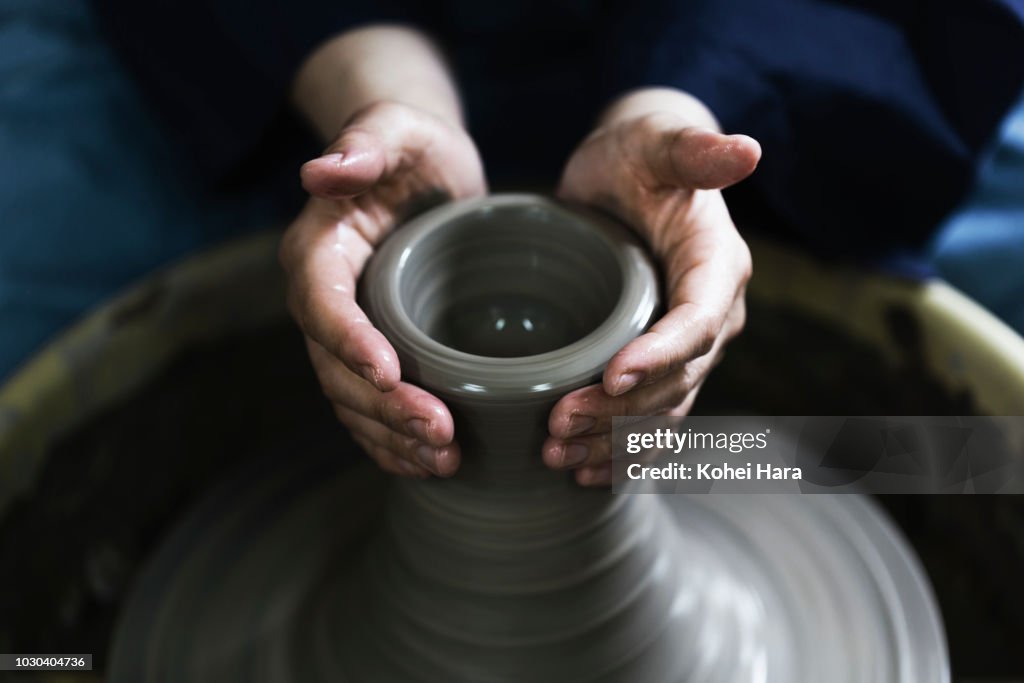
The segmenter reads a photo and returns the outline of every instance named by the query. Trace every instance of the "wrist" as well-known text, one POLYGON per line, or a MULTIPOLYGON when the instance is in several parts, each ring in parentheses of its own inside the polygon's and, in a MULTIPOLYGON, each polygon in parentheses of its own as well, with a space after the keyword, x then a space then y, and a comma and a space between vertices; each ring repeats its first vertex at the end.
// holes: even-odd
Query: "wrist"
POLYGON ((428 37, 417 31, 405 27, 379 25, 349 31, 330 39, 315 49, 299 70, 293 83, 292 101, 325 141, 333 139, 354 114, 375 104, 386 102, 404 104, 427 112, 452 125, 462 126, 462 114, 456 90, 442 57, 428 37))

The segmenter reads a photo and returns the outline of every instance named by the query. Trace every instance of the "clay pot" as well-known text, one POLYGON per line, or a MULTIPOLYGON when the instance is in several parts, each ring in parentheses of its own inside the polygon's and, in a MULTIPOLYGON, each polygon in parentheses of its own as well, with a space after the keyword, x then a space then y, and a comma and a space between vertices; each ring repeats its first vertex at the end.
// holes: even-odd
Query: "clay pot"
MULTIPOLYGON (((118 613, 108 679, 116 681, 527 680, 940 683, 949 679, 942 627, 926 580, 905 540, 872 502, 855 496, 621 496, 575 488, 566 476, 542 469, 535 450, 551 395, 530 371, 496 373, 519 362, 522 336, 504 338, 488 311, 465 318, 436 304, 445 297, 419 297, 418 286, 446 281, 425 269, 389 308, 411 321, 388 328, 407 373, 451 402, 467 446, 465 471, 450 481, 398 482, 340 461, 346 442, 319 396, 298 336, 286 324, 271 236, 202 257, 163 275, 100 311, 45 352, 0 393, 0 506, 11 533, 1 538, 48 572, 12 575, 10 585, 39 585, 18 607, 5 638, 39 649, 64 622, 97 636, 95 652, 103 652, 109 620, 118 613), (470 382, 444 374, 452 346, 489 371, 470 382), (83 595, 104 597, 101 620, 82 608, 83 595), (450 350, 424 355, 422 337, 450 350), (499 391, 497 402, 466 383, 499 391), (40 609, 39 596, 56 596, 52 608, 40 609), (200 502, 183 495, 210 489, 200 502), (503 432, 516 446, 488 437, 503 432), (485 362, 487 347, 504 353, 485 362)), ((911 414, 949 396, 947 406, 1021 406, 1024 344, 982 311, 941 285, 913 286, 859 273, 842 276, 782 251, 754 248, 758 273, 751 287, 751 325, 707 385, 700 405, 723 410, 781 412, 784 397, 800 397, 799 411, 834 400, 836 415, 854 412, 858 395, 875 407, 897 395, 911 414), (884 324, 896 307, 912 318, 922 333, 888 338, 884 324), (836 392, 832 377, 841 370, 863 393, 836 392), (879 369, 890 358, 897 372, 864 373, 866 355, 879 369), (797 323, 817 330, 815 335, 791 333, 797 323), (939 323, 965 320, 956 330, 939 323)), ((389 245, 418 230, 438 235, 466 212, 480 218, 486 203, 443 207, 398 230, 389 245)), ((529 203, 548 207, 543 216, 602 234, 603 221, 521 197, 515 213, 530 224, 529 203)), ((576 368, 565 388, 595 380, 604 361, 595 356, 563 359, 576 368)), ((609 302, 565 311, 584 340, 609 302)), ((605 294, 615 291, 613 269, 586 270, 581 260, 576 274, 605 294)), ((557 352, 554 332, 525 340, 535 359, 557 352)), ((569 254, 562 254, 542 293, 562 287, 587 303, 589 294, 554 279, 569 254)), ((396 270, 382 269, 383 279, 422 261, 403 248, 396 270)), ((472 266, 440 251, 433 256, 460 273, 472 266)), ((471 289, 448 288, 453 297, 471 296, 471 289)), ((506 279, 482 277, 481 288, 506 279)))
POLYGON ((603 216, 532 195, 505 195, 443 206, 410 222, 390 237, 368 265, 361 292, 368 315, 395 347, 405 378, 439 396, 453 412, 460 444, 468 456, 458 478, 485 485, 531 477, 531 487, 554 479, 539 460, 540 446, 547 434, 547 414, 556 401, 570 391, 599 380, 606 361, 652 322, 659 300, 655 266, 631 232, 603 216))

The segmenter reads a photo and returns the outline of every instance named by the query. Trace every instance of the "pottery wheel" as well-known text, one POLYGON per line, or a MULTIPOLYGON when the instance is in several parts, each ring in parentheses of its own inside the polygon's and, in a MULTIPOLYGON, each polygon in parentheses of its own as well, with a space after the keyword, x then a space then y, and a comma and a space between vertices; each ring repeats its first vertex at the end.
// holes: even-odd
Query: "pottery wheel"
POLYGON ((620 495, 577 487, 569 476, 546 469, 539 457, 552 405, 569 391, 596 381, 609 357, 649 326, 658 308, 657 269, 633 234, 607 218, 530 195, 504 195, 443 205, 412 220, 384 242, 367 267, 361 292, 367 313, 395 348, 406 378, 436 394, 451 409, 464 459, 455 478, 396 481, 299 450, 241 475, 195 510, 152 560, 124 613, 116 636, 111 682, 165 681, 199 683, 439 682, 800 683, 947 683, 948 673, 940 623, 924 577, 893 530, 870 503, 857 497, 620 495))
MULTIPOLYGON (((501 582, 472 586, 463 566, 448 566, 442 554, 427 554, 431 566, 418 563, 415 539, 389 530, 402 529, 406 505, 427 504, 415 491, 441 482, 391 482, 368 466, 345 467, 323 456, 255 466, 207 497, 165 541, 138 582, 117 629, 109 679, 115 683, 156 681, 313 683, 323 681, 617 681, 812 682, 947 681, 949 676, 940 622, 922 573, 889 523, 867 499, 853 496, 621 495, 589 491, 574 500, 591 500, 607 519, 573 521, 585 536, 599 534, 609 523, 630 525, 611 534, 620 544, 600 547, 604 555, 579 558, 562 572, 553 574, 541 547, 490 548, 488 520, 473 520, 479 536, 460 541, 476 554, 511 552, 524 559, 501 582), (572 599, 580 585, 603 600, 581 604, 572 599), (614 635, 615 623, 633 618, 622 635, 614 635), (609 590, 593 590, 603 580, 609 590)), ((577 540, 548 538, 524 518, 522 537, 571 548, 577 540)))

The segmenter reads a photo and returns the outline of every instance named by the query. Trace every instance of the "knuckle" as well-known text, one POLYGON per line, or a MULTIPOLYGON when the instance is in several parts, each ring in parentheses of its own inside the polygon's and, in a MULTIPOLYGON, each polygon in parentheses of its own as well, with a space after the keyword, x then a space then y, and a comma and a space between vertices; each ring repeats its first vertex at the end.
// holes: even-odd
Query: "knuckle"
POLYGON ((668 146, 678 138, 678 133, 682 128, 678 125, 678 121, 673 115, 666 112, 649 112, 632 119, 632 130, 638 135, 646 139, 658 138, 668 146))
POLYGON ((747 319, 747 309, 742 297, 735 306, 729 332, 729 338, 731 339, 739 334, 745 327, 747 319))
POLYGON ((415 460, 415 452, 419 445, 418 441, 412 437, 405 436, 396 432, 391 432, 389 439, 392 451, 405 456, 411 460, 415 460))
POLYGON ((371 403, 372 418, 377 422, 390 427, 391 421, 391 403, 385 395, 377 391, 371 403))
POLYGON ((651 330, 645 336, 650 340, 645 351, 641 352, 649 369, 649 374, 656 376, 668 372, 680 363, 685 361, 685 358, 679 358, 680 354, 685 350, 680 347, 683 342, 682 335, 675 329, 662 332, 651 330))
POLYGON ((745 285, 753 276, 753 259, 748 245, 744 239, 738 238, 739 243, 735 251, 738 262, 738 269, 740 277, 741 285, 745 285))
POLYGON ((405 440, 405 438, 388 428, 379 431, 378 440, 381 445, 385 447, 394 454, 402 454, 407 450, 405 440))
POLYGON ((711 351, 717 339, 719 331, 719 323, 715 316, 708 313, 703 313, 694 320, 692 325, 695 335, 694 357, 699 357, 705 355, 711 351))
POLYGON ((697 318, 691 323, 690 328, 693 332, 693 346, 690 358, 685 358, 686 361, 708 354, 715 346, 715 342, 718 338, 719 329, 716 320, 709 316, 702 316, 697 318))
POLYGON ((396 395, 396 391, 386 392, 381 392, 371 385, 368 385, 368 390, 373 392, 373 411, 376 421, 387 427, 390 433, 403 439, 408 439, 405 416, 408 411, 403 402, 405 398, 401 395, 396 395))
MULTIPOLYGON (((362 146, 376 142, 376 137, 372 131, 358 124, 354 124, 344 129, 330 146, 330 150, 340 152, 346 151, 350 146, 362 146)), ((367 115, 376 115, 376 113, 367 111, 367 115)), ((369 105, 372 107, 378 106, 376 105, 369 105)))
POLYGON ((676 406, 684 400, 702 380, 705 374, 706 367, 706 363, 700 362, 694 362, 687 365, 680 374, 676 395, 671 407, 676 406))
POLYGON ((415 456, 416 448, 419 443, 416 439, 393 429, 389 428, 384 435, 384 442, 392 453, 411 457, 415 456))

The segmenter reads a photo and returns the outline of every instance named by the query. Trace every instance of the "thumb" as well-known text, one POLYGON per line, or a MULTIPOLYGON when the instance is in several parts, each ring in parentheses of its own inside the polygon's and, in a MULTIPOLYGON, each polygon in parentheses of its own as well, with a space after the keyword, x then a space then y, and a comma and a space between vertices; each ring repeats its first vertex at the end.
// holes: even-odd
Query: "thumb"
POLYGON ((654 136, 646 147, 645 154, 649 168, 655 180, 664 186, 691 189, 722 189, 743 180, 753 172, 761 158, 761 148, 757 141, 747 135, 724 135, 707 128, 697 127, 685 127, 666 131, 654 136))
POLYGON ((385 152, 379 140, 369 131, 363 128, 348 128, 342 132, 321 156, 304 164, 299 172, 304 189, 312 195, 324 199, 339 199, 358 195, 373 186, 384 174, 386 163, 385 152))
POLYGON ((378 102, 358 111, 349 121, 339 135, 322 156, 305 164, 300 173, 304 188, 312 195, 326 199, 338 199, 355 196, 367 190, 389 173, 399 168, 403 159, 420 153, 430 145, 431 136, 424 131, 424 115, 405 106, 389 102, 378 102))

